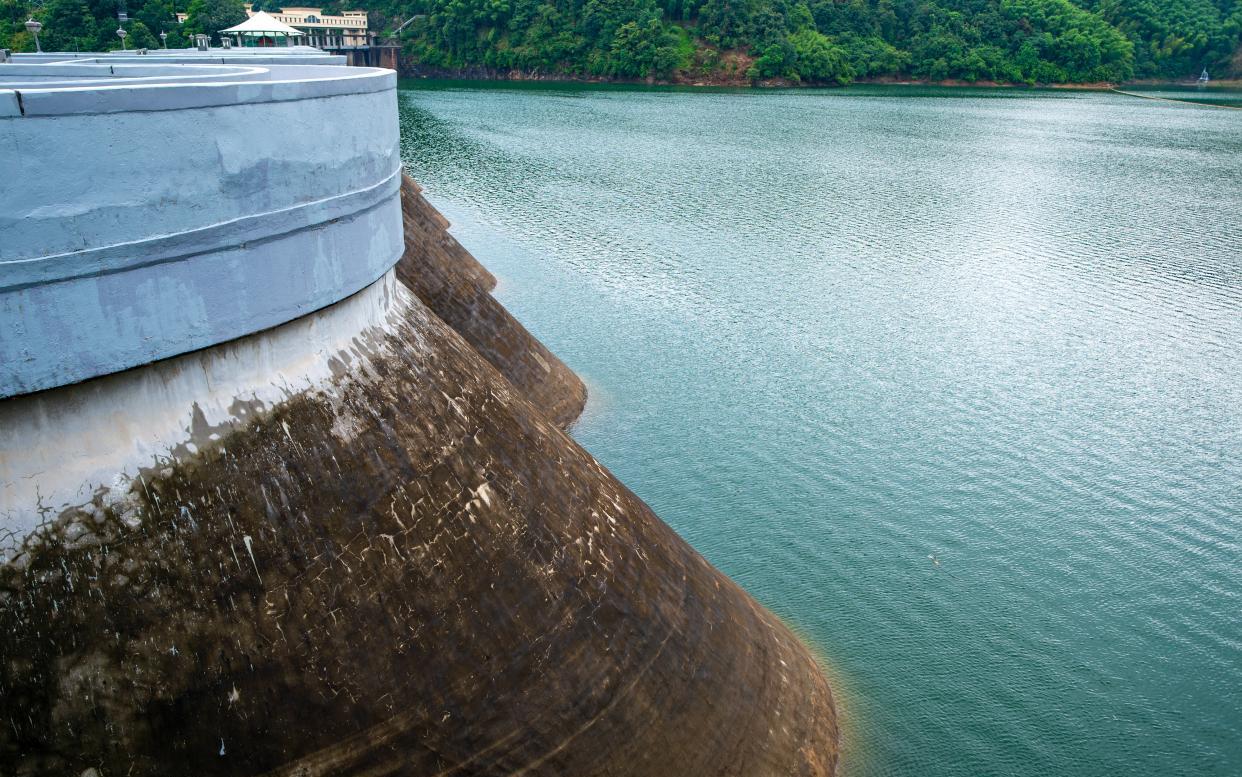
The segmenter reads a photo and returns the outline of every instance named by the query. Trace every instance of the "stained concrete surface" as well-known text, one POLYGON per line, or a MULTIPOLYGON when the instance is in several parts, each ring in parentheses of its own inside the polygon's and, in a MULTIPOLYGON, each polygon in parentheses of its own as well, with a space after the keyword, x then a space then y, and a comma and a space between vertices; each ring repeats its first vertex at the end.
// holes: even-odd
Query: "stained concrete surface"
MULTIPOLYGON (((812 656, 788 629, 694 551, 560 428, 565 419, 544 414, 554 388, 536 382, 530 396, 418 297, 393 283, 381 318, 363 328, 335 358, 332 377, 259 411, 191 453, 135 477, 125 501, 91 503, 48 519, 19 561, 0 568, 0 774, 221 775, 725 775, 764 777, 832 774, 837 760, 837 730, 831 692, 812 656)), ((477 341, 503 327, 469 327, 467 311, 488 310, 485 299, 471 291, 474 304, 448 307, 477 341)), ((407 200, 407 220, 437 221, 407 200)), ((413 259, 431 264, 452 260, 448 252, 413 259)), ((466 262, 463 275, 487 278, 466 262)))
POLYGON ((397 266, 398 277, 433 311, 472 345, 476 351, 495 367, 535 405, 557 424, 567 428, 580 414, 586 402, 586 388, 582 381, 490 295, 497 281, 448 231, 449 223, 423 196, 419 186, 407 176, 403 180, 401 192, 405 240, 405 250, 397 266))

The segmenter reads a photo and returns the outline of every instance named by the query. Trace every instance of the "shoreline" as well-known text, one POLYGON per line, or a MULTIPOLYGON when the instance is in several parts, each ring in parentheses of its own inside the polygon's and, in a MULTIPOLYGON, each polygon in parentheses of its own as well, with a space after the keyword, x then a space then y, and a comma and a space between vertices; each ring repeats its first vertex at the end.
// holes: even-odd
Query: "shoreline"
POLYGON ((398 71, 402 80, 455 81, 470 81, 504 83, 573 84, 577 85, 666 87, 700 89, 835 89, 853 86, 891 86, 1084 91, 1106 92, 1129 88, 1163 87, 1219 89, 1242 89, 1242 79, 1221 79, 1200 87, 1197 82, 1148 79, 1123 82, 1051 83, 1028 84, 979 80, 973 82, 956 79, 937 80, 881 76, 856 79, 848 84, 796 82, 785 79, 752 80, 744 78, 719 77, 660 79, 628 79, 603 76, 582 76, 555 73, 534 73, 523 71, 500 71, 484 67, 456 69, 425 68, 415 67, 398 71))
POLYGON ((1217 108, 1236 110, 1242 110, 1242 105, 1233 105, 1222 103, 1215 103, 1208 100, 1186 98, 1164 97, 1148 94, 1142 94, 1115 88, 1111 92, 1129 97, 1154 101, 1217 108))

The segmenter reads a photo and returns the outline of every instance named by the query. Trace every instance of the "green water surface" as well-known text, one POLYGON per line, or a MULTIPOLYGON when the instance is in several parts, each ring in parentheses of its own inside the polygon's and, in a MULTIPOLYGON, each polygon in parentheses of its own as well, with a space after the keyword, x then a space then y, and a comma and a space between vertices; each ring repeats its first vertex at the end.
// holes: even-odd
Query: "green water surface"
POLYGON ((1240 775, 1242 759, 1242 112, 1088 92, 870 87, 776 92, 497 87, 412 82, 400 95, 404 160, 465 245, 500 277, 499 299, 588 382, 592 399, 574 435, 699 550, 814 642, 830 662, 845 719, 846 775, 1240 775))

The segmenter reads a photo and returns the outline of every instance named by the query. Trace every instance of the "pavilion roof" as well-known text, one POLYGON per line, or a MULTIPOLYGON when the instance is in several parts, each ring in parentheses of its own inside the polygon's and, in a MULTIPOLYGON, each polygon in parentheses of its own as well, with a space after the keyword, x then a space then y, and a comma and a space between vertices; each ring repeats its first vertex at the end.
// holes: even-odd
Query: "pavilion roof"
POLYGON ((246 20, 232 27, 219 31, 223 33, 280 34, 291 36, 301 36, 305 33, 276 19, 266 12, 260 11, 255 13, 246 20))

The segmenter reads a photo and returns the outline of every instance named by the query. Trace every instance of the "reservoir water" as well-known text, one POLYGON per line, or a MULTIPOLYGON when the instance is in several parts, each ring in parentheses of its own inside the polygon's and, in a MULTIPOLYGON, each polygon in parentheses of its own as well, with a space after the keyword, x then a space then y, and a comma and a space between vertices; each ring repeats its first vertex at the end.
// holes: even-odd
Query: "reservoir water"
POLYGON ((461 239, 500 279, 499 299, 589 383, 591 400, 573 435, 698 549, 798 630, 826 659, 843 711, 846 775, 1242 775, 1242 111, 1089 92, 858 87, 826 91, 684 91, 545 86, 514 89, 412 81, 400 95, 404 159, 461 239))

